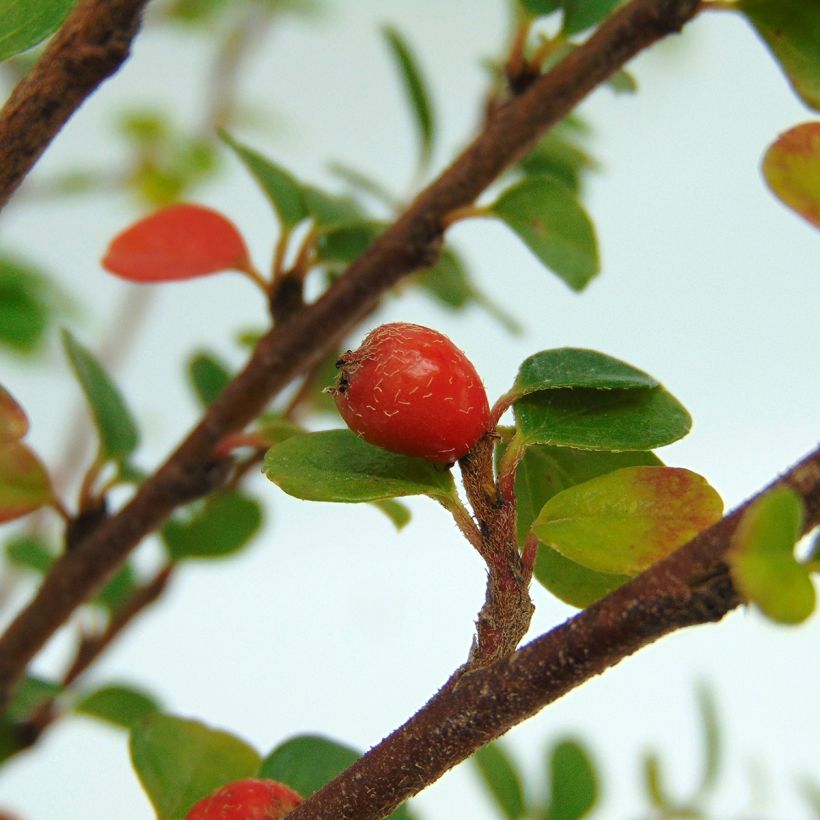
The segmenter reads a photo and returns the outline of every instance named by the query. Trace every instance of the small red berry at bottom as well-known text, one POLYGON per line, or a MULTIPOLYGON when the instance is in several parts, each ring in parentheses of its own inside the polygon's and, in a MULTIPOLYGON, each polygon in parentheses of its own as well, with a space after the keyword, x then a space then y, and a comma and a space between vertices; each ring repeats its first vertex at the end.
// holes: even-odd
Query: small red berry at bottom
POLYGON ((202 799, 191 808, 186 816, 185 820, 280 820, 302 802, 301 796, 287 786, 272 780, 256 779, 245 779, 225 785, 209 796, 202 799))
POLYGON ((446 336, 430 328, 410 323, 390 323, 378 327, 367 336, 358 350, 345 353, 339 360, 340 374, 333 391, 335 402, 346 424, 367 442, 388 450, 444 464, 453 462, 468 452, 490 426, 490 412, 487 397, 481 380, 471 362, 446 336))

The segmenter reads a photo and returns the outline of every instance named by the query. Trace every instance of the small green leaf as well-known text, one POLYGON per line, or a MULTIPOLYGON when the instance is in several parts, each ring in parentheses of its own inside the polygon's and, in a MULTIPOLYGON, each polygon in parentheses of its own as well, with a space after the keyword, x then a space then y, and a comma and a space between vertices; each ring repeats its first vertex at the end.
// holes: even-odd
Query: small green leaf
POLYGON ((566 36, 571 36, 597 25, 612 13, 625 0, 562 0, 564 11, 564 17, 562 33, 566 36))
POLYGON ((4 60, 16 54, 36 45, 58 29, 77 0, 0 0, 0 60, 4 60))
POLYGON ((599 450, 650 450, 673 442, 687 434, 691 426, 691 418, 683 406, 663 388, 614 390, 576 388, 570 389, 541 391, 524 397, 514 405, 516 424, 521 436, 527 444, 540 443, 599 450))
POLYGON ((560 388, 583 388, 605 390, 620 390, 642 388, 655 388, 660 385, 653 377, 624 362, 594 350, 574 348, 558 348, 539 352, 527 358, 520 366, 512 392, 516 398, 535 392, 560 388))
POLYGON ((273 413, 265 413, 260 417, 256 427, 253 430, 254 435, 262 439, 267 443, 269 447, 280 443, 290 437, 305 432, 304 428, 298 424, 273 413))
POLYGON ((131 598, 137 587, 137 579, 133 568, 130 564, 126 563, 117 571, 94 597, 93 602, 99 605, 113 614, 120 610, 131 598))
POLYGON ((574 142, 575 130, 562 123, 552 129, 536 144, 535 148, 520 161, 519 166, 524 173, 530 176, 552 176, 576 193, 580 190, 582 177, 585 172, 598 166, 594 159, 574 142))
POLYGON ((610 88, 617 93, 635 93, 638 89, 637 81, 632 74, 624 69, 620 69, 610 76, 607 83, 610 88))
POLYGON ((228 782, 255 776, 261 760, 257 752, 242 740, 228 733, 210 728, 201 723, 154 712, 138 720, 131 728, 129 747, 132 762, 140 780, 156 811, 158 820, 182 820, 193 804, 228 782))
MULTIPOLYGON (((352 748, 321 736, 313 735, 300 735, 287 740, 275 748, 263 761, 256 776, 275 780, 291 787, 306 799, 332 780, 356 762, 361 755, 352 748)), ((388 816, 394 820, 409 820, 410 816, 405 804, 388 816)))
POLYGON ((514 763, 501 745, 496 741, 479 749, 472 758, 487 792, 493 799, 503 816, 509 820, 517 820, 525 815, 525 803, 521 776, 514 763))
POLYGON ((234 140, 228 133, 222 132, 220 136, 227 145, 232 148, 256 180, 273 205, 284 228, 291 229, 309 215, 304 199, 301 185, 293 176, 282 168, 255 151, 234 140))
POLYGON ((571 190, 549 176, 533 176, 525 179, 503 193, 496 202, 489 206, 489 210, 507 224, 527 245, 540 260, 575 290, 582 290, 599 269, 597 242, 591 221, 571 190))
POLYGON ((49 503, 53 497, 53 493, 48 472, 38 457, 23 443, 16 441, 0 442, 0 523, 23 516, 49 503))
POLYGON ((451 473, 428 461, 387 451, 369 444, 348 430, 330 430, 291 437, 267 452, 263 469, 267 477, 288 494, 307 500, 339 502, 368 502, 403 496, 423 494, 436 498, 451 497, 455 491, 451 473))
POLYGON ((372 502, 374 506, 387 516, 398 530, 402 529, 408 524, 411 519, 411 513, 408 507, 395 499, 384 499, 378 501, 372 502))
POLYGON ((323 261, 341 262, 346 264, 353 261, 365 251, 385 228, 385 223, 373 221, 361 221, 331 228, 322 234, 317 241, 316 249, 318 258, 323 261))
POLYGON ((262 520, 261 506, 254 500, 236 492, 220 492, 209 497, 204 503, 196 505, 195 512, 186 519, 180 518, 171 519, 162 530, 161 534, 170 558, 175 561, 190 558, 204 558, 221 557, 238 551, 248 543, 260 527, 262 520))
POLYGON ((67 331, 63 329, 62 334, 63 343, 66 354, 90 406, 99 435, 101 451, 106 457, 118 462, 124 462, 137 447, 139 440, 138 431, 131 415, 120 393, 96 358, 67 331))
POLYGON ((0 343, 17 353, 28 354, 35 352, 42 342, 48 322, 53 312, 53 295, 49 293, 49 284, 44 276, 30 266, 6 256, 0 256, 0 343))
POLYGON ((551 750, 549 762, 551 798, 545 820, 580 820, 594 807, 599 797, 598 778, 595 765, 588 751, 579 740, 565 739, 555 744, 551 750))
POLYGON ((533 573, 536 580, 550 592, 565 603, 583 610, 630 580, 633 576, 599 572, 583 566, 563 556, 559 552, 544 544, 539 544, 533 573))
POLYGON ((699 796, 706 796, 716 785, 719 774, 721 761, 722 743, 717 707, 712 691, 704 685, 700 685, 697 690, 699 710, 704 740, 704 755, 703 772, 699 792, 699 796))
POLYGON ((409 101, 414 113, 420 140, 422 164, 428 160, 432 149, 435 127, 434 117, 428 90, 417 61, 405 39, 393 27, 385 27, 383 31, 392 55, 401 74, 409 101))
POLYGON ((96 718, 124 728, 130 728, 135 722, 152 713, 159 711, 159 705, 153 698, 144 692, 130 686, 110 685, 92 691, 84 695, 74 707, 76 713, 96 718))
POLYGON ((653 752, 649 752, 644 755, 642 764, 644 784, 650 803, 655 807, 662 810, 673 811, 676 807, 675 801, 669 797, 665 785, 662 766, 659 756, 653 752))
POLYGON ((555 495, 544 505, 532 528, 539 539, 573 561, 598 572, 627 575, 638 574, 685 543, 721 518, 723 507, 720 497, 704 478, 688 470, 668 467, 626 467, 574 486, 555 495))
POLYGON ((30 535, 24 534, 16 537, 6 543, 5 548, 8 559, 15 564, 43 575, 49 571, 55 560, 55 555, 43 539, 30 535))
POLYGON ((29 428, 29 422, 25 413, 10 393, 0 385, 0 443, 19 440, 25 436, 29 428))
POLYGON ((816 227, 820 228, 820 122, 808 122, 797 126, 781 134, 776 142, 767 150, 762 163, 763 174, 771 190, 782 202, 802 216, 816 227))
POLYGON ((795 91, 807 106, 820 111, 820 5, 814 0, 740 0, 736 5, 739 11, 745 14, 780 64, 795 91))
POLYGON ((6 713, 8 718, 14 721, 24 721, 28 719, 40 708, 46 703, 56 697, 64 690, 60 684, 32 675, 26 675, 17 688, 6 713))
POLYGON ((758 498, 745 512, 731 539, 730 549, 727 555, 733 580, 739 591, 747 600, 757 605, 766 616, 775 621, 786 624, 798 624, 807 619, 815 609, 816 595, 808 570, 794 558, 794 547, 802 531, 804 516, 802 499, 791 488, 780 486, 758 498))
POLYGON ((547 15, 555 11, 561 7, 561 0, 518 0, 519 5, 527 15, 534 18, 547 15))
POLYGON ((215 355, 203 351, 193 355, 188 363, 188 373, 191 383, 202 406, 208 408, 227 385, 231 378, 229 370, 215 355))
POLYGON ((362 211, 354 201, 347 197, 340 197, 329 194, 313 186, 303 186, 302 191, 305 204, 316 225, 322 228, 328 228, 357 222, 363 219, 362 211))
POLYGON ((416 283, 425 291, 446 307, 456 310, 463 308, 473 299, 473 290, 462 261, 452 250, 445 249, 440 255, 435 265, 419 273, 415 278, 416 283))

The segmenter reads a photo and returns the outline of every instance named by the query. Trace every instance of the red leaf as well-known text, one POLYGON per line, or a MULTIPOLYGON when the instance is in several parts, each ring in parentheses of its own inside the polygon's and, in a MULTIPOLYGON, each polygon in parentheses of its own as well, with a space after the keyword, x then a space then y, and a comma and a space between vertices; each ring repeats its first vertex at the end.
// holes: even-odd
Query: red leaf
POLYGON ((0 442, 18 440, 25 436, 29 426, 28 419, 25 413, 8 391, 0 385, 0 442))
POLYGON ((143 219, 121 233, 112 241, 102 262, 108 271, 128 280, 142 283, 183 280, 232 269, 245 269, 249 266, 248 250, 237 228, 226 218, 214 210, 191 204, 177 204, 165 208, 143 219))

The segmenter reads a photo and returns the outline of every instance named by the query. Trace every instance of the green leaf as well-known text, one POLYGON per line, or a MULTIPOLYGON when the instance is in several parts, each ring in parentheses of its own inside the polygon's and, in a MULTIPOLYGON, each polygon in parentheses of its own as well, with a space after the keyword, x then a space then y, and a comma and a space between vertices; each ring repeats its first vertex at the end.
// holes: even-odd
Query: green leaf
POLYGON ((769 187, 780 200, 816 227, 820 228, 820 122, 808 122, 797 126, 781 134, 776 142, 768 148, 763 160, 762 170, 769 187))
POLYGON ((4 60, 16 54, 36 45, 58 29, 77 0, 0 0, 0 60, 4 60))
POLYGON ((258 753, 243 741, 228 733, 210 728, 201 723, 155 712, 145 716, 132 725, 130 736, 130 749, 131 759, 138 776, 156 811, 158 820, 182 820, 193 804, 229 782, 254 776, 261 762, 258 753))
POLYGON ((745 14, 780 64, 793 88, 807 106, 820 111, 820 5, 814 0, 740 0, 736 5, 739 11, 745 14))
POLYGON ((612 450, 650 450, 673 442, 686 435, 691 426, 691 418, 683 406, 663 388, 614 390, 576 388, 543 391, 526 396, 514 405, 517 429, 526 444, 540 443, 589 449, 612 450))
POLYGON ((571 36, 597 25, 612 13, 625 0, 562 0, 564 11, 564 17, 562 33, 566 36, 571 36))
POLYGON ((533 573, 536 580, 550 592, 565 603, 583 610, 630 580, 633 576, 599 572, 583 566, 563 556, 559 552, 544 544, 539 544, 533 573))
POLYGON ((10 393, 0 385, 0 443, 19 440, 25 436, 29 428, 29 422, 25 413, 10 393))
POLYGON ((794 547, 802 531, 804 516, 803 500, 790 488, 782 486, 769 491, 749 506, 732 536, 727 556, 733 580, 742 596, 759 607, 766 616, 779 623, 798 624, 807 619, 815 609, 816 595, 808 570, 795 559, 794 547))
POLYGON ((408 507, 404 504, 394 499, 386 499, 372 502, 375 507, 385 514, 399 531, 405 527, 411 519, 411 513, 408 507))
POLYGON ((621 390, 659 387, 659 383, 651 376, 624 362, 593 350, 574 348, 558 348, 539 352, 529 357, 521 364, 511 393, 517 398, 535 392, 563 388, 583 388, 603 390, 621 390))
POLYGON ((562 123, 549 131, 519 163, 520 169, 529 176, 548 176, 553 177, 576 193, 580 190, 583 173, 598 166, 594 159, 571 139, 575 134, 575 130, 562 123))
POLYGON ((221 492, 211 496, 203 503, 196 505, 195 510, 187 519, 179 518, 171 519, 162 530, 161 534, 170 558, 175 561, 190 558, 208 558, 225 556, 238 551, 248 543, 260 527, 262 520, 261 506, 254 500, 235 492, 221 492))
POLYGON ((580 820, 594 807, 599 797, 598 777, 594 763, 589 753, 581 742, 573 739, 565 739, 555 744, 551 750, 549 762, 551 793, 549 808, 546 815, 546 820, 580 820))
POLYGON ((260 418, 256 426, 253 430, 254 435, 258 436, 266 442, 269 447, 278 444, 290 437, 305 432, 304 428, 298 424, 273 413, 265 413, 260 418))
POLYGON ((573 561, 598 572, 627 575, 638 574, 685 543, 721 518, 723 507, 719 494, 700 476, 683 468, 660 467, 626 467, 574 486, 555 495, 544 505, 532 528, 539 539, 573 561))
POLYGON ((273 205, 284 229, 289 230, 309 215, 304 199, 301 185, 293 176, 282 168, 255 151, 234 140, 230 135, 223 131, 220 135, 223 141, 232 148, 256 180, 273 205))
MULTIPOLYGON (((361 755, 352 748, 321 736, 313 735, 300 735, 287 740, 275 748, 263 761, 256 776, 275 780, 291 787, 306 799, 332 780, 356 762, 361 755)), ((404 805, 388 816, 394 820, 409 820, 410 814, 404 805)))
POLYGON ((15 564, 43 575, 49 571, 55 560, 55 555, 44 540, 32 535, 23 534, 16 537, 6 543, 5 548, 8 559, 15 564))
POLYGON ((414 113, 420 141, 422 164, 428 160, 432 149, 435 125, 429 93, 415 57, 407 42, 397 30, 391 27, 384 27, 383 32, 394 59, 402 77, 407 95, 414 113))
POLYGON ((109 685, 92 691, 84 695, 74 707, 76 713, 99 719, 124 728, 129 728, 140 719, 159 710, 159 705, 151 696, 142 691, 129 686, 119 685, 109 685))
POLYGON ((361 221, 331 228, 320 236, 317 242, 316 249, 318 258, 323 261, 341 262, 347 264, 359 257, 372 243, 385 228, 385 223, 373 221, 361 221))
POLYGON ((463 308, 472 301, 474 292, 461 259, 451 250, 445 249, 440 255, 435 265, 419 273, 415 278, 416 283, 440 303, 449 308, 456 310, 463 308))
POLYGON ((716 703, 712 691, 704 685, 700 685, 697 690, 699 710, 704 740, 704 755, 703 772, 698 796, 706 796, 716 785, 720 769, 722 746, 721 734, 716 703))
POLYGON ((267 452, 263 469, 266 476, 288 494, 307 500, 339 502, 369 502, 403 496, 423 494, 439 499, 452 496, 455 491, 451 472, 423 459, 392 453, 367 443, 348 430, 330 430, 291 437, 267 452))
POLYGON ((132 566, 126 563, 118 570, 94 597, 93 602, 101 606, 112 614, 120 610, 130 599, 137 588, 137 579, 132 566))
POLYGON ((642 763, 644 785, 649 799, 652 805, 659 809, 673 812, 677 807, 675 801, 668 795, 664 780, 663 771, 659 756, 653 752, 649 752, 644 755, 642 763))
POLYGON ((545 16, 555 11, 561 7, 561 0, 518 0, 519 7, 529 16, 535 18, 541 16, 545 16))
POLYGON ((482 747, 473 755, 472 759, 487 791, 494 800, 502 815, 509 820, 517 820, 525 815, 525 804, 521 776, 515 765, 504 749, 497 741, 482 747))
POLYGON ((334 196, 312 186, 303 186, 302 191, 303 197, 306 207, 317 226, 324 228, 328 228, 357 222, 363 219, 362 211, 354 201, 347 197, 334 196))
POLYGON ((48 322, 53 312, 52 299, 46 278, 38 271, 23 263, 6 256, 0 256, 0 343, 17 353, 28 354, 35 352, 42 342, 48 322))
POLYGON ((540 260, 575 290, 582 290, 599 269, 597 242, 591 221, 571 190, 549 176, 532 176, 506 190, 488 210, 498 217, 520 237, 540 260))
POLYGON ((132 417, 119 391, 95 357, 67 331, 63 329, 62 338, 65 352, 87 399, 99 434, 101 451, 104 456, 118 462, 124 462, 136 448, 139 442, 139 435, 132 417))
POLYGON ((227 367, 213 354, 202 351, 193 355, 188 363, 188 375, 195 392, 203 407, 209 407, 230 381, 231 375, 227 367))
POLYGON ((53 497, 53 493, 48 472, 38 457, 23 443, 16 441, 0 442, 0 523, 23 516, 49 503, 53 497))

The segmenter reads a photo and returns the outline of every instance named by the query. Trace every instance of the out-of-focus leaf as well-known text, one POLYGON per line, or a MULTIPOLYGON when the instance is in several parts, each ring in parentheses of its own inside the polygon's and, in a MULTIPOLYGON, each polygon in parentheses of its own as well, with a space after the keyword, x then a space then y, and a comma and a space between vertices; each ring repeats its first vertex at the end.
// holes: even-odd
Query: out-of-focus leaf
POLYGON ((594 807, 599 797, 598 777, 595 765, 590 754, 580 740, 566 739, 555 744, 550 752, 549 764, 551 791, 549 806, 545 820, 580 820, 594 807))
POLYGON ((439 499, 451 497, 455 490, 452 474, 423 459, 392 453, 367 443, 350 430, 329 430, 292 437, 268 451, 263 468, 266 476, 288 494, 307 500, 339 502, 361 502, 378 501, 402 496, 423 494, 439 499))
POLYGON ((291 229, 309 215, 300 183, 288 172, 259 153, 236 141, 228 134, 222 131, 221 136, 226 144, 231 147, 253 176, 273 205, 284 228, 291 229))
POLYGON ((34 675, 26 675, 17 688, 8 707, 7 715, 11 720, 20 721, 28 719, 44 704, 57 696, 63 691, 63 687, 59 684, 34 675))
POLYGON ((23 534, 9 540, 5 546, 6 554, 9 560, 17 566, 26 568, 43 575, 49 571, 55 560, 55 555, 44 540, 32 535, 23 534))
POLYGON ((562 123, 562 127, 557 126, 549 131, 520 162, 519 166, 524 173, 531 176, 552 176, 577 193, 581 186, 582 177, 584 173, 597 167, 595 160, 574 141, 574 130, 562 123))
POLYGON ((467 305, 473 298, 473 291, 463 264, 459 257, 448 248, 442 252, 434 266, 423 271, 416 276, 415 281, 424 290, 445 306, 454 309, 460 309, 467 305))
POLYGON ((532 527, 539 540, 553 547, 570 560, 599 572, 627 575, 638 574, 688 541, 704 529, 720 519, 723 508, 722 500, 713 488, 700 475, 681 468, 661 467, 626 467, 574 486, 555 495, 545 504, 532 527))
POLYGON ((136 575, 132 566, 126 563, 117 571, 94 597, 93 602, 99 605, 113 614, 119 610, 128 602, 138 586, 136 575))
POLYGON ((489 206, 489 211, 507 224, 542 262, 575 290, 582 290, 599 270, 597 240, 592 222, 570 189, 549 176, 531 176, 501 194, 497 201, 489 206))
POLYGON ((626 0, 561 0, 564 10, 563 35, 571 36, 598 25, 618 7, 626 0))
POLYGON ((195 392, 202 406, 208 408, 227 385, 232 377, 226 365, 213 354, 205 351, 200 351, 192 356, 188 362, 188 375, 195 392))
POLYGON ((53 313, 53 296, 49 292, 49 284, 44 275, 27 264, 3 255, 0 259, 0 343, 17 353, 28 354, 35 352, 44 338, 45 331, 53 313))
POLYGON ((161 534, 171 559, 175 561, 190 558, 208 558, 225 556, 238 551, 248 543, 259 528, 262 521, 261 507, 255 500, 234 492, 221 492, 210 497, 187 519, 173 518, 164 527, 161 534))
POLYGON ((295 435, 305 432, 304 428, 299 425, 273 413, 267 413, 262 415, 253 431, 254 435, 258 436, 266 442, 269 446, 273 446, 295 435))
POLYGON ((152 713, 159 711, 159 705, 151 696, 142 691, 129 686, 119 685, 108 685, 94 690, 84 695, 74 707, 76 713, 96 718, 124 728, 129 728, 138 720, 152 713))
POLYGON ((10 393, 0 384, 0 443, 19 440, 25 436, 29 428, 28 418, 23 410, 10 393))
POLYGON ((355 191, 373 198, 383 203, 393 210, 399 205, 393 194, 381 183, 367 174, 342 162, 334 161, 329 164, 328 168, 330 172, 344 181, 355 191))
POLYGON ((316 225, 322 228, 328 228, 360 221, 364 218, 363 212, 351 198, 334 196, 312 186, 303 186, 302 191, 305 204, 316 225))
POLYGON ((561 0, 518 0, 518 4, 529 16, 534 17, 545 16, 555 11, 561 7, 561 0))
POLYGON ((795 91, 807 106, 820 111, 820 4, 813 0, 740 0, 735 6, 747 17, 780 64, 795 91))
POLYGON ((63 330, 62 335, 63 343, 66 354, 89 404, 99 435, 101 451, 106 457, 118 462, 125 462, 139 444, 139 434, 135 423, 119 391, 101 365, 88 349, 81 345, 67 330, 63 330))
POLYGON ((259 767, 260 757, 256 751, 243 741, 231 734, 208 727, 201 723, 156 712, 152 712, 137 720, 131 727, 130 744, 131 759, 138 776, 156 811, 158 820, 181 820, 194 803, 229 782, 254 776, 259 767))
POLYGON ((363 253, 366 248, 370 245, 385 228, 385 223, 374 221, 361 221, 359 222, 336 226, 322 233, 317 242, 316 249, 319 260, 346 263, 350 263, 363 253))
POLYGON ((764 176, 770 188, 781 201, 806 219, 816 227, 820 228, 820 122, 808 122, 797 126, 781 134, 775 143, 769 147, 763 159, 762 168, 764 176))
POLYGON ((704 753, 703 772, 698 796, 706 795, 716 785, 721 763, 722 743, 717 707, 711 690, 702 684, 698 689, 698 703, 702 726, 704 741, 704 753))
POLYGON ((521 776, 514 763, 501 745, 496 741, 479 749, 471 758, 477 769, 483 784, 503 816, 509 820, 517 820, 525 815, 525 803, 521 776))
POLYGON ((398 530, 402 529, 408 524, 411 519, 411 514, 409 508, 404 504, 394 499, 382 499, 371 503, 387 516, 398 530))
POLYGON ((815 609, 816 595, 808 570, 794 557, 794 548, 802 530, 804 511, 802 500, 791 488, 781 486, 766 493, 749 506, 732 536, 730 549, 727 555, 733 580, 741 594, 749 601, 757 605, 766 616, 775 621, 786 624, 798 624, 807 619, 815 609))
POLYGON ((428 90, 417 61, 409 45, 401 34, 393 27, 385 27, 383 31, 393 57, 399 69, 409 101, 413 110, 420 140, 422 163, 426 162, 429 158, 432 148, 435 129, 434 117, 428 90))
MULTIPOLYGON (((263 778, 268 778, 288 785, 306 799, 352 765, 361 755, 353 748, 321 736, 313 735, 300 735, 287 740, 275 748, 263 761, 256 776, 263 778)), ((410 820, 411 816, 405 803, 389 816, 390 820, 410 820)))
POLYGON ((38 457, 24 444, 18 441, 0 442, 0 523, 23 516, 49 503, 54 497, 48 472, 38 457))
POLYGON ((58 29, 77 0, 0 0, 0 60, 4 60, 16 54, 36 45, 58 29))

